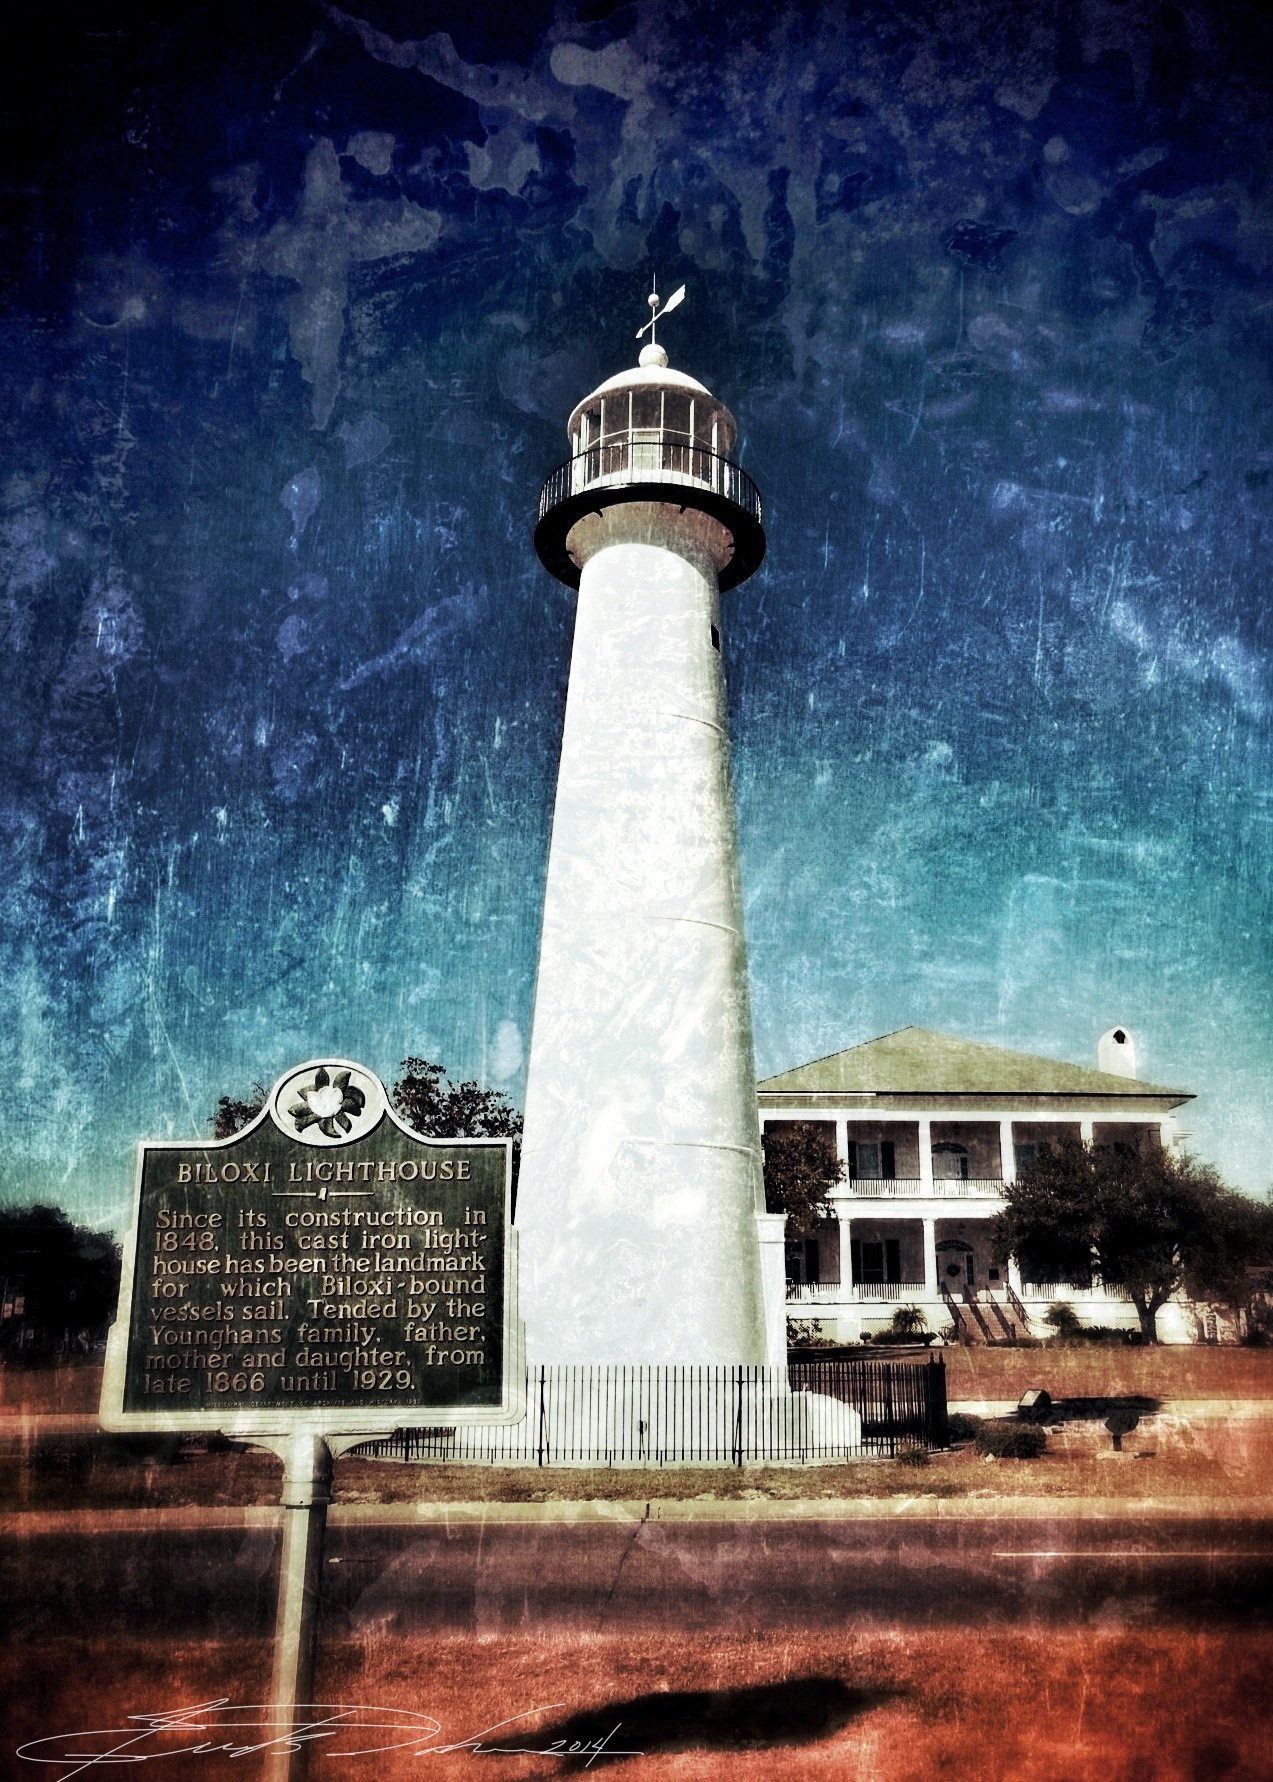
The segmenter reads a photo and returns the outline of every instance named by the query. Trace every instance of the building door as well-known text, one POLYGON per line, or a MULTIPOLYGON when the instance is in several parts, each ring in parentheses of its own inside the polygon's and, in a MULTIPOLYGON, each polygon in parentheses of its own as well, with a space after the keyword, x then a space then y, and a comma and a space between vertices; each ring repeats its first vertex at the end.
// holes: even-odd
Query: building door
POLYGON ((967 1180, 969 1176, 969 1161, 967 1148, 961 1144, 950 1142, 940 1142, 932 1146, 932 1162, 934 1179, 939 1181, 952 1180, 967 1180))

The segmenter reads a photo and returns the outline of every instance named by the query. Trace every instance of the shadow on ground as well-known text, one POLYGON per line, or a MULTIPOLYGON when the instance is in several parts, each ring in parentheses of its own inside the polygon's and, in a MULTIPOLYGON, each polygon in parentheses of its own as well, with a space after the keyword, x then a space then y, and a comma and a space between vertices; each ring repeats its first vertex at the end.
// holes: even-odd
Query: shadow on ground
POLYGON ((1153 1416, 1161 1409, 1161 1400, 1143 1395, 1121 1395, 1123 1396, 1066 1398, 1055 1401, 1049 1421, 1073 1422, 1102 1421, 1116 1413, 1133 1414, 1139 1417, 1153 1416))
POLYGON ((774 1683, 720 1690, 657 1692, 615 1701, 574 1715, 535 1734, 534 1747, 546 1755, 560 1755, 561 1767, 552 1774, 564 1774, 585 1766, 592 1769, 640 1755, 651 1756, 690 1752, 749 1752, 809 1745, 830 1738, 856 1719, 900 1693, 893 1689, 856 1689, 835 1676, 811 1676, 774 1683), (572 1755, 571 1746, 584 1747, 572 1755), (598 1755, 596 1744, 606 1742, 598 1755))

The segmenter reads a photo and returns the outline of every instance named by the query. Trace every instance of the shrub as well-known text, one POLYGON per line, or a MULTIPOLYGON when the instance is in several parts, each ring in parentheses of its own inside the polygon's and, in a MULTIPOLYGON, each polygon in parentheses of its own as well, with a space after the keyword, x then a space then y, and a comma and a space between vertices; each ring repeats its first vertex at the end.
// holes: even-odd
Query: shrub
POLYGON ((995 1458, 1036 1459, 1045 1452, 1047 1444, 1046 1432, 1036 1425, 995 1423, 983 1426, 976 1436, 976 1449, 979 1454, 995 1458))
POLYGON ((815 1349, 835 1346, 831 1338, 826 1336, 821 1322, 814 1320, 800 1320, 787 1318, 787 1345, 789 1350, 815 1349))
POLYGON ((963 1413, 951 1413, 948 1418, 948 1439, 952 1443, 974 1440, 983 1428, 983 1420, 975 1415, 963 1413))
POLYGON ((1058 1303, 1049 1308, 1044 1320, 1053 1330, 1058 1340, 1064 1343, 1080 1340, 1083 1328, 1076 1314, 1070 1304, 1058 1303))
POLYGON ((917 1441, 905 1441, 898 1446, 895 1457, 898 1464, 915 1468, 927 1467, 930 1463, 930 1457, 927 1448, 917 1441))

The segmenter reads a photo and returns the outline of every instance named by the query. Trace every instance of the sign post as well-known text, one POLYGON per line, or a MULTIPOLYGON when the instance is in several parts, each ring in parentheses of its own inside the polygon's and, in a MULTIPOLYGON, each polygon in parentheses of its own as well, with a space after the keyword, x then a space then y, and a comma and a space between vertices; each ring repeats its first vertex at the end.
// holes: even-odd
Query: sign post
POLYGON ((219 1432, 269 1448, 283 1458, 283 1536, 272 1692, 277 1734, 270 1750, 269 1782, 298 1782, 304 1744, 289 1737, 297 1709, 310 1704, 324 1534, 334 1452, 421 1421, 461 1426, 516 1423, 525 1416, 525 1371, 517 1299, 516 1241, 510 1218, 511 1140, 424 1138, 399 1121, 373 1073, 349 1061, 317 1059, 278 1081, 260 1114, 233 1138, 196 1144, 162 1141, 140 1144, 132 1231, 125 1252, 119 1314, 108 1339, 100 1421, 111 1431, 219 1432))

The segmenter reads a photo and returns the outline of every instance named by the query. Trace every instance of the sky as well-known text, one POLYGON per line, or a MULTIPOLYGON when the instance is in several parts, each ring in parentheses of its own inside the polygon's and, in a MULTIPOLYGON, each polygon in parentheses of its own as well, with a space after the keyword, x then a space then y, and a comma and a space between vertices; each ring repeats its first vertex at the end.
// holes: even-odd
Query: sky
POLYGON ((768 559, 723 612, 758 1069, 767 1075, 912 1022, 1082 1064, 1114 1023, 1133 1031, 1144 1077, 1194 1091, 1192 1149, 1259 1194, 1273 1181, 1270 622, 1263 594, 1273 478, 1270 18, 1255 4, 970 0, 963 6, 410 1, 129 8, 107 0, 86 24, 52 13, 10 50, 0 173, 0 753, 0 1199, 54 1201, 95 1224, 125 1221, 137 1139, 205 1134, 214 1103, 325 1051, 362 1061, 391 1083, 410 1054, 521 1096, 574 609, 530 548, 539 485, 566 453, 565 417, 598 380, 632 363, 651 279, 689 294, 659 338, 738 415, 740 459, 765 494, 768 559))

